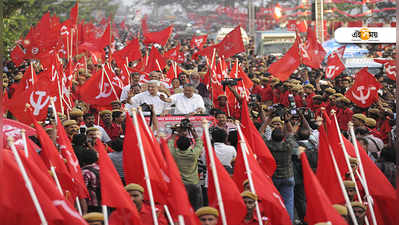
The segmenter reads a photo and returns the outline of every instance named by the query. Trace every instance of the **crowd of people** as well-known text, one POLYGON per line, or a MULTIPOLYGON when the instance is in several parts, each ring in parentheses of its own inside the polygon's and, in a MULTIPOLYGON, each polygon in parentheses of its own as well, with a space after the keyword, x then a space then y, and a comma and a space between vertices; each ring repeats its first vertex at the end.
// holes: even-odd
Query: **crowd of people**
MULTIPOLYGON (((150 203, 142 197, 147 190, 138 184, 125 182, 123 163, 123 145, 125 137, 125 120, 131 113, 131 109, 141 107, 145 115, 151 118, 151 127, 156 136, 160 135, 158 121, 160 117, 175 115, 183 115, 187 118, 173 127, 172 135, 168 137, 168 146, 179 170, 191 204, 202 225, 216 225, 219 218, 219 211, 215 208, 208 206, 207 191, 208 173, 205 161, 204 144, 200 136, 190 123, 190 117, 200 115, 212 115, 215 119, 209 130, 216 155, 229 174, 233 174, 235 160, 237 156, 238 133, 235 121, 240 120, 243 101, 247 102, 251 118, 275 160, 277 167, 272 179, 274 185, 280 193, 293 224, 305 224, 306 202, 300 154, 305 151, 312 169, 316 171, 318 163, 319 128, 324 122, 323 112, 336 117, 340 128, 345 137, 351 137, 348 123, 352 123, 356 137, 360 144, 395 188, 396 165, 395 160, 396 102, 393 94, 396 88, 394 82, 386 77, 382 70, 375 76, 383 87, 379 93, 379 99, 368 108, 361 108, 353 103, 344 95, 354 82, 353 74, 343 73, 333 80, 325 79, 323 70, 317 70, 302 66, 295 71, 288 80, 283 81, 267 72, 268 67, 276 60, 274 56, 255 55, 253 42, 248 43, 247 51, 225 60, 228 66, 237 60, 253 83, 249 96, 238 92, 235 84, 227 84, 227 90, 233 93, 233 99, 225 93, 212 97, 212 88, 204 82, 208 69, 205 57, 192 59, 195 49, 190 48, 190 40, 179 40, 186 59, 181 65, 183 71, 168 84, 163 78, 172 66, 171 61, 164 70, 150 72, 147 80, 143 80, 143 72, 130 72, 130 84, 124 87, 119 98, 106 107, 100 108, 87 104, 79 98, 79 89, 91 76, 98 66, 88 62, 87 70, 79 69, 71 89, 76 98, 74 108, 67 113, 58 115, 71 142, 79 163, 90 197, 80 201, 85 219, 92 225, 103 224, 104 218, 102 211, 98 155, 95 148, 97 137, 105 144, 109 155, 125 187, 140 214, 143 224, 153 224, 150 203)), ((6 62, 3 76, 3 89, 10 99, 15 93, 15 87, 22 78, 28 64, 16 68, 11 61, 6 62)), ((247 209, 247 215, 240 224, 258 224, 258 220, 262 219, 264 224, 273 224, 265 213, 259 219, 255 213, 255 203, 258 199, 257 195, 251 192, 246 182, 241 194, 247 209)), ((367 205, 357 199, 353 181, 347 179, 344 183, 359 225, 366 224, 367 205)), ((370 48, 371 55, 382 55, 386 58, 393 58, 392 45, 381 48, 370 48), (383 53, 371 51, 379 51, 383 49, 383 53)), ((349 224, 354 224, 346 206, 342 205, 333 205, 349 224)), ((43 122, 43 126, 56 145, 57 142, 55 127, 43 122)), ((169 224, 162 207, 157 205, 158 224, 169 224)), ((161 54, 176 46, 178 41, 169 41, 166 47, 160 49, 161 54)), ((116 75, 120 75, 123 68, 118 68, 112 63, 116 75)), ((350 158, 356 172, 358 163, 357 159, 350 158)), ((36 72, 40 77, 40 63, 36 62, 35 67, 36 72)), ((10 111, 3 114, 9 118, 14 118, 10 111)))

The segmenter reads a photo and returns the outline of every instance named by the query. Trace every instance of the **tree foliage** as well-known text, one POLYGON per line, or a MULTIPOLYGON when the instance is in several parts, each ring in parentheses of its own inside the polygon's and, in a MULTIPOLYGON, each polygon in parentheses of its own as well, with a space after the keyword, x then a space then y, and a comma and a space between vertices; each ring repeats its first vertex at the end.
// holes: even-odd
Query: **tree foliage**
MULTIPOLYGON (((36 24, 46 12, 50 12, 52 14, 56 14, 60 19, 62 21, 66 20, 69 16, 70 9, 76 4, 76 1, 48 0, 4 0, 1 2, 3 10, 3 30, 2 39, 4 47, 4 51, 3 54, 7 56, 10 51, 15 45, 17 41, 28 33, 30 28, 36 24)), ((105 16, 112 15, 116 12, 118 6, 111 4, 112 0, 79 0, 79 18, 87 21, 94 19, 93 10, 99 10, 103 11, 105 16)))

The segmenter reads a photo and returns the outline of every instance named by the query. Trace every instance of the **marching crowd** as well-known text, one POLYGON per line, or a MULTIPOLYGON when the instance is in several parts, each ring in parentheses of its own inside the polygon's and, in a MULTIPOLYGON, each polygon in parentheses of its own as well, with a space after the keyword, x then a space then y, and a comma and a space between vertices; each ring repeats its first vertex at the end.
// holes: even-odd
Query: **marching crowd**
MULTIPOLYGON (((226 81, 223 92, 215 92, 206 80, 209 70, 205 57, 191 58, 196 51, 190 47, 190 40, 179 40, 185 59, 181 65, 182 69, 170 83, 163 78, 174 65, 170 60, 165 69, 150 72, 144 77, 144 72, 130 72, 130 83, 122 88, 121 95, 108 106, 98 107, 86 103, 80 99, 79 89, 93 74, 99 67, 90 61, 85 69, 79 69, 76 73, 72 86, 72 93, 76 105, 65 114, 57 113, 71 142, 80 166, 89 197, 80 201, 84 217, 90 225, 104 224, 104 216, 101 201, 101 184, 96 146, 96 140, 100 139, 104 144, 117 172, 139 213, 143 224, 153 224, 151 204, 144 198, 147 188, 135 183, 126 183, 123 162, 124 140, 130 138, 125 136, 126 126, 126 117, 132 115, 132 108, 141 108, 145 116, 151 118, 150 126, 156 137, 160 137, 158 118, 177 114, 187 117, 172 128, 172 133, 167 139, 167 144, 178 168, 190 202, 202 225, 214 225, 218 223, 220 213, 216 206, 208 206, 208 174, 203 139, 190 122, 191 117, 201 115, 212 115, 215 119, 209 129, 215 154, 228 173, 233 176, 238 151, 239 139, 236 121, 242 120, 243 107, 248 107, 249 115, 276 163, 276 169, 271 178, 281 196, 290 218, 293 224, 305 224, 307 197, 305 190, 300 155, 304 152, 314 173, 318 168, 318 154, 320 135, 319 129, 326 121, 326 115, 337 119, 340 130, 345 138, 351 138, 350 130, 352 126, 359 144, 395 188, 396 165, 395 161, 396 125, 396 102, 393 94, 396 88, 394 81, 388 79, 382 70, 374 76, 382 86, 378 94, 378 99, 370 107, 361 108, 344 95, 354 82, 354 74, 343 73, 332 80, 325 78, 323 70, 316 70, 306 66, 301 66, 286 80, 282 81, 268 72, 268 67, 277 59, 273 56, 263 56, 255 55, 253 42, 248 43, 247 51, 225 60, 229 73, 236 59, 254 85, 248 90, 240 91, 235 82, 226 81)), ((363 225, 370 217, 364 191, 360 194, 362 199, 357 198, 356 184, 347 175, 344 183, 355 217, 356 223, 351 216, 345 203, 335 204, 334 207, 347 223, 363 225)), ((262 224, 274 224, 266 209, 261 209, 261 218, 257 217, 255 203, 261 200, 251 191, 247 180, 239 189, 247 210, 247 214, 240 224, 259 224, 257 220, 262 220, 262 224)), ((15 94, 16 88, 29 66, 28 64, 17 67, 11 61, 6 63, 3 75, 3 89, 9 99, 15 94)), ((49 114, 45 121, 41 121, 48 135, 57 146, 57 134, 53 115, 49 114)), ((382 55, 386 58, 393 58, 392 45, 378 48, 370 49, 372 55, 382 55)), ((156 204, 158 224, 169 224, 167 216, 161 205, 156 204)), ((354 174, 359 168, 358 158, 349 158, 354 174)), ((170 41, 165 48, 160 49, 161 54, 178 45, 177 41, 170 41)), ((121 76, 122 69, 110 61, 116 76, 121 76)), ((37 61, 33 67, 39 76, 42 69, 37 61)), ((6 118, 14 118, 12 112, 5 112, 6 118)), ((39 141, 33 137, 33 141, 40 145, 39 141)), ((111 212, 110 219, 114 216, 111 212)))

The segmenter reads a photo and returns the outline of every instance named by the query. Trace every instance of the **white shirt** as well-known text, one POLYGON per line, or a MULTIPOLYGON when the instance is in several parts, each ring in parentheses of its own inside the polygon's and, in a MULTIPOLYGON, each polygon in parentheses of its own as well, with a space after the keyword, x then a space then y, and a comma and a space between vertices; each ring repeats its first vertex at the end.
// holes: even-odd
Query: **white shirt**
MULTIPOLYGON (((112 140, 110 138, 109 136, 104 129, 105 128, 101 128, 103 127, 97 125, 93 125, 93 127, 97 128, 100 133, 101 137, 100 138, 103 143, 106 143, 112 140)), ((79 127, 86 128, 87 131, 87 127, 86 125, 82 125, 79 127)))
POLYGON ((232 160, 236 158, 236 150, 233 146, 227 145, 223 143, 216 142, 214 145, 214 148, 216 155, 224 167, 225 166, 230 166, 231 168, 231 164, 232 160))
POLYGON ((140 93, 131 98, 130 102, 131 106, 136 108, 139 107, 142 103, 151 104, 155 107, 154 108, 156 114, 161 114, 167 107, 168 105, 169 104, 161 100, 159 96, 160 95, 159 91, 155 96, 152 95, 147 91, 144 92, 140 93))
POLYGON ((130 90, 131 86, 129 85, 125 86, 122 88, 121 97, 120 95, 120 100, 121 102, 128 99, 128 94, 130 90))
POLYGON ((176 93, 178 94, 171 95, 170 98, 173 101, 170 103, 175 104, 176 108, 175 109, 175 114, 188 114, 193 112, 200 108, 205 112, 205 108, 203 98, 199 95, 194 93, 192 97, 191 98, 187 98, 184 94, 185 93, 176 93))

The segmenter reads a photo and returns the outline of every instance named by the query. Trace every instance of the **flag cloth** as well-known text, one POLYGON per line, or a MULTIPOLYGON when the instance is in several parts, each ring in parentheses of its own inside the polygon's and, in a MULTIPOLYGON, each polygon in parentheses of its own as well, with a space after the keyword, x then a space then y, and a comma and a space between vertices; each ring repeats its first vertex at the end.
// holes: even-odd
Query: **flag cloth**
POLYGON ((297 69, 300 64, 300 59, 299 48, 300 40, 298 36, 297 36, 296 40, 292 47, 288 50, 284 56, 277 61, 273 63, 269 66, 268 71, 269 73, 283 81, 287 80, 293 72, 297 69))
POLYGON ((88 198, 88 191, 85 184, 83 179, 83 175, 77 158, 71 143, 68 137, 64 128, 61 123, 60 119, 57 116, 57 129, 56 127, 58 137, 57 142, 59 146, 60 151, 66 162, 67 167, 70 174, 73 180, 74 185, 75 189, 75 193, 81 198, 88 198))
POLYGON ((194 49, 195 49, 195 47, 201 50, 205 44, 207 40, 208 35, 203 35, 201 36, 193 36, 190 43, 190 47, 194 49))
POLYGON ((390 60, 374 59, 375 62, 379 63, 384 65, 384 69, 385 73, 389 79, 396 81, 396 65, 394 60, 390 60))
POLYGON ((257 160, 266 174, 271 177, 276 169, 276 163, 274 158, 255 126, 252 121, 249 114, 248 106, 246 101, 242 101, 241 122, 242 126, 242 130, 244 134, 248 141, 248 144, 254 152, 256 156, 257 160))
MULTIPOLYGON (((246 214, 246 207, 240 194, 239 190, 230 176, 217 157, 213 149, 208 149, 205 139, 204 142, 206 152, 206 156, 207 168, 209 172, 208 181, 208 193, 209 205, 218 209, 220 214, 219 204, 217 199, 215 183, 214 182, 214 175, 211 168, 209 157, 209 152, 214 155, 215 165, 216 171, 220 186, 220 190, 224 207, 227 223, 227 224, 232 225, 240 225, 246 214)), ((204 139, 206 135, 202 135, 204 139)))
POLYGON ((158 50, 155 46, 152 46, 149 56, 148 63, 146 66, 144 71, 150 73, 148 72, 157 71, 161 71, 165 68, 166 64, 166 60, 165 59, 158 50))
MULTIPOLYGON (((0 182, 0 220, 2 224, 13 225, 25 224, 40 225, 41 223, 31 197, 25 185, 23 185, 25 182, 14 158, 11 152, 7 150, 1 151, 3 161, 3 165, 0 169, 0 175, 4 178, 0 182)), ((55 184, 49 176, 48 171, 43 171, 33 162, 25 157, 24 154, 19 154, 28 176, 30 180, 46 219, 49 224, 78 225, 87 225, 87 223, 73 207, 64 198, 57 189, 55 184)))
MULTIPOLYGON (((245 143, 248 150, 245 154, 247 155, 248 163, 251 173, 255 191, 259 199, 259 205, 263 212, 261 210, 262 215, 268 218, 270 224, 277 225, 284 225, 292 223, 279 192, 275 187, 270 176, 267 175, 261 167, 255 158, 254 151, 248 143, 246 138, 244 143, 245 143)), ((233 179, 239 188, 239 190, 243 190, 243 182, 248 179, 243 156, 243 150, 240 143, 238 145, 237 150, 237 157, 234 170, 233 179)), ((243 140, 239 140, 238 144, 243 140)))
POLYGON ((101 185, 101 197, 102 204, 111 207, 118 208, 115 210, 124 213, 128 213, 130 221, 129 220, 130 224, 142 224, 139 214, 136 207, 125 189, 113 164, 111 160, 107 154, 101 141, 98 138, 96 144, 96 149, 99 155, 98 164, 100 169, 101 185))
POLYGON ((326 55, 326 53, 323 47, 318 41, 314 29, 310 28, 308 28, 307 33, 307 38, 304 44, 299 46, 302 51, 302 62, 303 64, 315 69, 319 69, 321 68, 321 64, 324 59, 326 55))
POLYGON ((141 21, 142 33, 144 34, 149 32, 148 29, 147 21, 148 17, 147 15, 144 15, 141 21))
MULTIPOLYGON (((134 183, 139 184, 144 187, 147 187, 144 174, 143 162, 140 153, 138 136, 132 120, 129 115, 126 118, 126 124, 125 137, 123 147, 123 163, 125 178, 126 183, 134 183)), ((160 170, 160 166, 153 152, 152 147, 150 140, 144 136, 145 129, 138 124, 142 143, 147 164, 148 171, 155 202, 160 203, 166 203, 166 199, 168 195, 166 190, 168 189, 163 176, 160 170)), ((149 199, 148 192, 147 190, 145 193, 145 199, 149 199)))
POLYGON ((113 83, 108 80, 105 74, 105 68, 99 70, 95 73, 92 76, 89 80, 85 82, 83 86, 80 87, 79 92, 81 100, 89 104, 100 106, 109 106, 111 102, 117 99, 117 97, 113 92, 112 87, 116 88, 113 83))
POLYGON ((43 160, 48 168, 54 167, 56 173, 61 186, 64 192, 69 191, 75 196, 76 196, 75 188, 73 183, 72 178, 66 166, 63 158, 50 138, 42 126, 38 124, 36 120, 35 120, 32 115, 32 119, 36 129, 38 138, 40 141, 42 149, 41 156, 43 160))
POLYGON ((17 67, 21 65, 24 61, 25 53, 24 53, 19 45, 16 45, 12 51, 10 53, 11 58, 13 62, 17 67))
POLYGON ((164 47, 166 44, 173 30, 173 26, 169 26, 163 30, 156 32, 144 33, 143 35, 144 37, 143 44, 147 45, 155 43, 159 44, 164 47))
POLYGON ((346 97, 350 99, 353 103, 362 108, 368 108, 372 104, 378 100, 378 91, 382 86, 373 75, 369 73, 367 67, 365 67, 358 72, 355 76, 355 80, 353 85, 351 87, 345 94, 346 97))
POLYGON ((78 21, 78 15, 79 11, 78 10, 79 6, 77 1, 75 5, 72 9, 71 8, 70 15, 71 24, 76 25, 78 21))
MULTIPOLYGON (((126 57, 127 57, 129 62, 137 60, 141 58, 140 44, 137 38, 134 38, 122 49, 114 53, 113 54, 113 58, 117 61, 122 61, 125 65, 126 63, 126 57)), ((118 64, 118 66, 122 66, 124 64, 118 64)), ((120 67, 120 69, 123 69, 123 67, 120 67)))
POLYGON ((243 42, 241 32, 241 28, 242 27, 238 26, 226 35, 222 41, 218 44, 216 48, 219 56, 220 57, 228 58, 237 54, 245 51, 244 43, 243 42))
POLYGON ((333 206, 326 193, 323 189, 315 175, 310 167, 306 154, 302 153, 300 157, 301 157, 302 168, 303 172, 304 185, 306 197, 306 204, 307 202, 305 221, 309 224, 315 224, 321 222, 329 222, 335 225, 347 225, 347 222, 343 218, 336 210, 333 206))
POLYGON ((325 68, 325 77, 332 80, 339 75, 345 70, 345 65, 344 65, 342 60, 343 58, 343 54, 345 50, 345 46, 343 46, 336 50, 331 53, 328 57, 327 61, 327 65, 325 68))
POLYGON ((171 212, 176 222, 178 215, 184 215, 185 224, 190 225, 200 225, 198 218, 195 213, 191 205, 184 185, 182 181, 180 173, 175 161, 168 147, 167 141, 163 138, 161 138, 161 146, 166 163, 168 166, 168 176, 170 177, 169 190, 170 195, 168 198, 168 203, 171 212))

